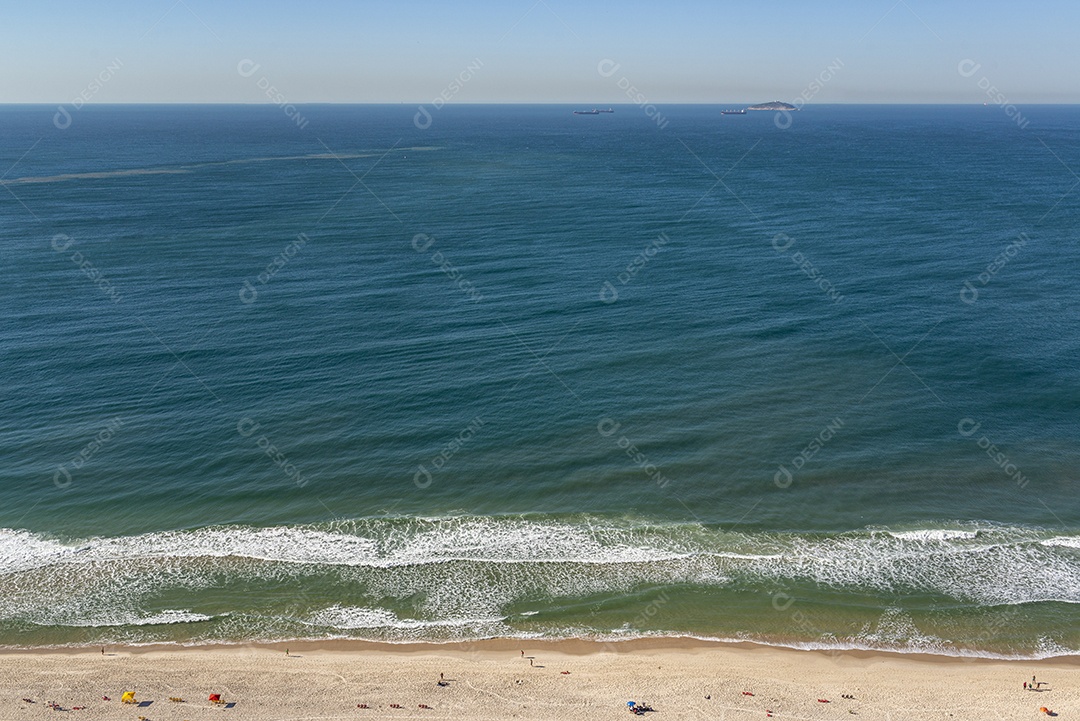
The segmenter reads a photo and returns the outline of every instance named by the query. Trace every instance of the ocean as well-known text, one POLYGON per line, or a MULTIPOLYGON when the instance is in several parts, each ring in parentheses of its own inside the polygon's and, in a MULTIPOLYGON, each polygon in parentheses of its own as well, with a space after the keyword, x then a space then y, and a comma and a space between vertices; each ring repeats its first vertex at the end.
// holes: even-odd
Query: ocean
POLYGON ((1074 289, 1080 259, 1080 107, 1028 106, 1023 127, 996 106, 809 106, 797 113, 720 116, 720 106, 664 106, 659 117, 630 104, 593 117, 558 106, 399 106, 160 106, 0 106, 0 221, 6 260, 0 319, 0 646, 228 642, 344 638, 390 641, 687 636, 789 646, 1028 658, 1080 653, 1080 310, 1074 289))

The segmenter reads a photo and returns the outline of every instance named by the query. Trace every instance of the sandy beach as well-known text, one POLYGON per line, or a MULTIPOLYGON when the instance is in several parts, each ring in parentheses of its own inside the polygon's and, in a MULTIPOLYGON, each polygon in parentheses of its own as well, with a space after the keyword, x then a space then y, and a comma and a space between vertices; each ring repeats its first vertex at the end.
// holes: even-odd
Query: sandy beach
POLYGON ((579 641, 526 644, 506 639, 470 645, 388 645, 347 642, 290 644, 266 646, 117 648, 78 650, 6 651, 0 655, 0 719, 57 718, 47 703, 56 702, 70 718, 169 721, 229 718, 269 721, 358 718, 589 719, 628 718, 628 700, 656 709, 645 716, 658 719, 753 719, 771 717, 779 719, 944 719, 969 720, 1046 718, 1039 707, 1046 707, 1063 719, 1080 717, 1080 657, 1036 661, 1001 661, 859 652, 831 653, 665 639, 606 644, 579 641), (124 691, 134 691, 141 707, 119 702, 124 691), (1024 691, 1023 684, 1034 676, 1044 683, 1039 691, 1024 691), (232 706, 214 705, 207 698, 214 692, 232 706))

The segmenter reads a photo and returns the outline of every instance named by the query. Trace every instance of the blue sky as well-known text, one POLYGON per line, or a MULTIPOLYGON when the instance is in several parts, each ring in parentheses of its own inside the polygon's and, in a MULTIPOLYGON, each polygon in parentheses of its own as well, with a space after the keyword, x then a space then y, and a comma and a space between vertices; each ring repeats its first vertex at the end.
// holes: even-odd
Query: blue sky
POLYGON ((599 104, 629 102, 624 86, 633 85, 648 102, 753 102, 776 99, 791 102, 808 91, 812 102, 985 102, 988 84, 1016 103, 1080 103, 1075 34, 1080 24, 1080 3, 1059 1, 962 3, 949 0, 802 0, 589 2, 585 0, 446 0, 306 0, 39 0, 23 2, 6 1, 0 30, 0 55, 6 72, 0 86, 0 102, 66 103, 82 95, 93 102, 269 102, 264 86, 272 85, 287 102, 386 102, 427 103, 447 92, 455 103, 556 102, 599 104), (957 68, 966 59, 981 67, 966 78, 957 68), (605 59, 620 67, 606 78, 597 68, 605 59), (245 77, 236 68, 247 59, 259 69, 245 77))

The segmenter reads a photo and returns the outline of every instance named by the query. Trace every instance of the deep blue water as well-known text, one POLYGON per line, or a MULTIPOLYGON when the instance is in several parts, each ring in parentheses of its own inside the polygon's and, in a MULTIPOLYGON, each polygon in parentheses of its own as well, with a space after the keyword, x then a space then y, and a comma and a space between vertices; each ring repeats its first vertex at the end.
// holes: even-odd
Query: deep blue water
POLYGON ((1080 107, 1030 106, 1022 129, 998 108, 977 106, 812 106, 779 123, 772 112, 723 117, 711 106, 665 106, 663 128, 633 105, 600 116, 575 116, 564 106, 446 106, 421 130, 413 106, 304 106, 304 128, 272 106, 85 106, 60 130, 50 106, 0 107, 0 230, 6 244, 7 280, 0 289, 0 368, 5 376, 0 453, 0 643, 21 644, 343 636, 382 638, 678 633, 773 642, 1042 655, 1080 649, 1080 503, 1077 499, 1080 315, 1072 287, 1080 269, 1080 107))

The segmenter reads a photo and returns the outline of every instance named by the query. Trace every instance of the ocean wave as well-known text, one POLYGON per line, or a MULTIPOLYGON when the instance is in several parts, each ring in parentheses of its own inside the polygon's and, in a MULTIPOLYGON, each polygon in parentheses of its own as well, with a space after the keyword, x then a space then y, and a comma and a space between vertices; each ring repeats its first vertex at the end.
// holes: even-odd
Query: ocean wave
POLYGON ((401 618, 390 610, 376 608, 334 605, 317 612, 302 622, 308 625, 344 630, 373 629, 390 629, 409 630, 456 627, 474 632, 480 628, 497 626, 501 629, 510 630, 500 625, 505 621, 507 617, 475 618, 455 618, 435 620, 425 620, 401 618))
POLYGON ((168 531, 121 537, 61 540, 23 530, 0 529, 0 577, 35 570, 167 559, 243 559, 278 564, 381 569, 410 568, 456 563, 507 565, 657 566, 711 568, 720 582, 757 577, 764 580, 804 579, 832 587, 863 587, 893 591, 903 588, 923 588, 974 600, 1007 602, 1029 598, 1013 593, 1035 577, 1045 593, 1055 588, 1057 597, 1080 601, 1077 559, 1064 549, 1080 548, 1080 536, 1053 535, 1036 529, 991 526, 963 529, 932 528, 883 532, 877 528, 838 534, 737 533, 695 524, 653 525, 588 518, 568 520, 521 517, 450 517, 446 518, 371 519, 314 526, 212 527, 187 531, 168 531))
POLYGON ((100 625, 101 618, 153 618, 144 610, 160 597, 179 589, 195 593, 224 585, 275 584, 301 590, 313 581, 348 590, 342 601, 394 599, 418 612, 415 618, 400 618, 374 606, 341 604, 304 618, 303 623, 341 629, 381 628, 410 630, 495 622, 521 601, 548 602, 555 599, 624 596, 644 587, 689 586, 760 593, 809 585, 837 593, 940 596, 982 608, 1050 602, 1080 604, 1080 560, 1075 552, 1079 538, 1038 529, 980 524, 955 524, 895 530, 872 528, 844 533, 735 532, 692 523, 655 525, 636 518, 466 517, 365 519, 318 525, 266 527, 229 526, 108 538, 57 539, 23 530, 0 529, 0 620, 50 625, 100 625))
POLYGON ((1039 542, 1043 545, 1048 546, 1068 547, 1073 548, 1080 548, 1080 537, 1075 536, 1069 537, 1063 537, 1059 536, 1039 542))
POLYGON ((977 537, 978 531, 945 529, 927 529, 923 530, 903 531, 886 531, 895 538, 902 540, 923 541, 931 541, 931 542, 961 539, 972 539, 977 537))
POLYGON ((0 575, 54 565, 71 565, 153 558, 213 558, 236 557, 285 563, 391 568, 457 561, 504 563, 572 562, 601 564, 640 563, 689 557, 690 552, 635 543, 627 534, 573 524, 523 521, 508 522, 484 518, 455 518, 451 519, 418 519, 408 524, 390 523, 382 527, 369 523, 331 530, 292 526, 266 528, 227 527, 161 532, 125 537, 89 539, 66 543, 11 529, 0 529, 0 575))
POLYGON ((127 626, 145 626, 168 625, 210 621, 214 617, 188 610, 177 610, 167 609, 154 614, 142 615, 131 613, 123 613, 87 618, 63 619, 59 624, 57 618, 53 617, 42 619, 31 620, 35 625, 48 626, 60 626, 90 628, 101 628, 127 626))

